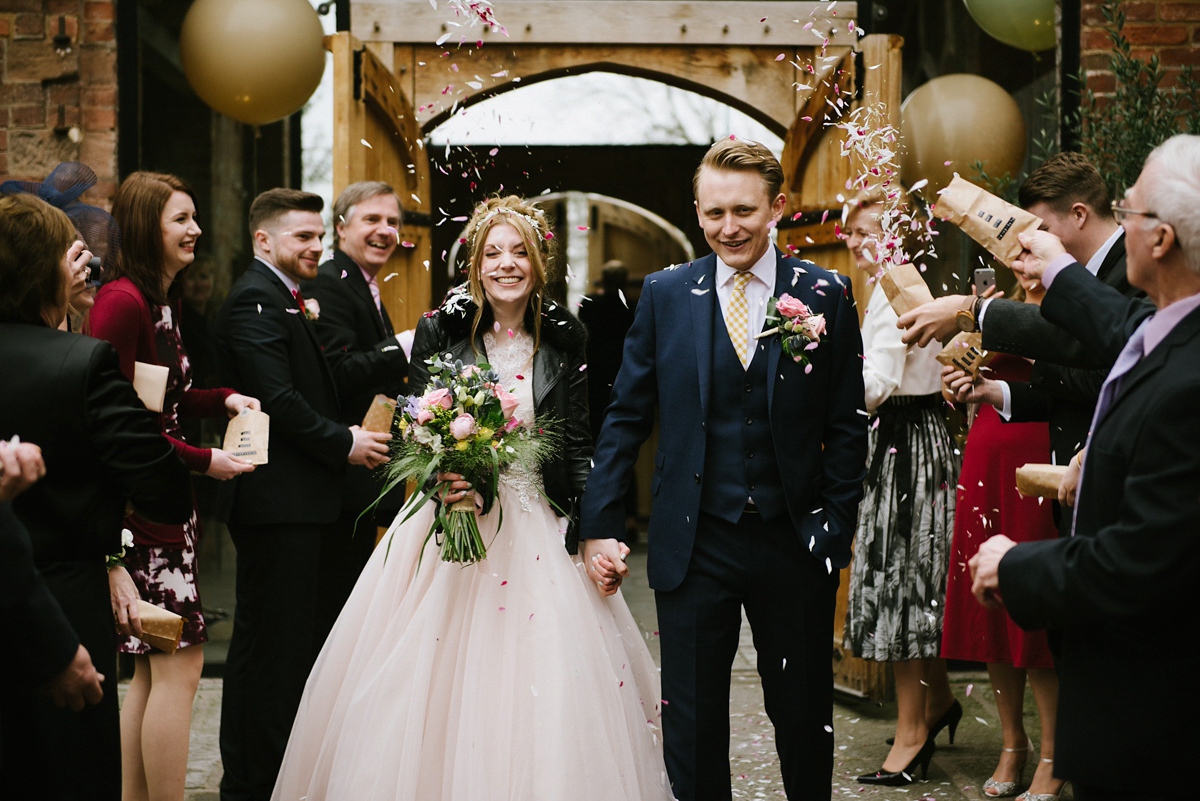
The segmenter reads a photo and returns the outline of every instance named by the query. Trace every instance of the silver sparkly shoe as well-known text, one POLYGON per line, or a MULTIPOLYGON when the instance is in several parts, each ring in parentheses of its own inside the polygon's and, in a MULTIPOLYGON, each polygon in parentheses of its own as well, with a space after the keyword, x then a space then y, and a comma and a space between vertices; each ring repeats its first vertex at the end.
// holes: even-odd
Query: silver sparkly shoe
MULTIPOLYGON (((1023 779, 1026 762, 1022 762, 1018 770, 1018 779, 1014 782, 1000 782, 991 777, 986 780, 983 786, 984 795, 991 798, 1009 797, 1015 795, 1017 788, 1023 779)), ((1002 748, 1005 753, 1028 753, 1029 745, 1023 747, 1013 748, 1002 748)))
MULTIPOLYGON (((1059 801, 1061 793, 1061 788, 1059 793, 1042 793, 1036 794, 1026 791, 1017 797, 1015 801, 1059 801)), ((1041 761, 1047 763, 1053 763, 1054 759, 1047 759, 1043 758, 1041 761)))

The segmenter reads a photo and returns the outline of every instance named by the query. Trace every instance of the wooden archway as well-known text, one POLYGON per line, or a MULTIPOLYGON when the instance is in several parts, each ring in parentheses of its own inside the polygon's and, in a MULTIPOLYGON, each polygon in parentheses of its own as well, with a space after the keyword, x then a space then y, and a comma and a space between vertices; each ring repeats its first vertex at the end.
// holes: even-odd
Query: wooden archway
MULTIPOLYGON (((698 92, 745 112, 785 139, 783 162, 788 204, 778 243, 842 274, 855 274, 849 253, 835 235, 848 180, 862 169, 840 155, 841 131, 825 124, 854 106, 838 99, 859 81, 858 53, 863 53, 861 79, 865 101, 884 103, 899 122, 899 36, 859 37, 854 25, 855 4, 782 0, 675 2, 668 0, 606 0, 602 4, 553 0, 506 0, 496 11, 508 35, 458 19, 444 1, 436 8, 427 0, 351 0, 351 30, 327 38, 334 57, 334 192, 357 180, 387 180, 397 188, 405 208, 404 242, 381 282, 383 300, 397 325, 413 326, 430 303, 431 227, 436 224, 430 200, 430 165, 423 136, 458 110, 497 94, 541 80, 599 70, 645 77, 698 92)), ((887 694, 887 671, 841 653, 841 632, 848 575, 843 577, 833 650, 839 686, 877 698, 887 694)), ((855 294, 864 309, 866 297, 862 281, 855 276, 855 294)))

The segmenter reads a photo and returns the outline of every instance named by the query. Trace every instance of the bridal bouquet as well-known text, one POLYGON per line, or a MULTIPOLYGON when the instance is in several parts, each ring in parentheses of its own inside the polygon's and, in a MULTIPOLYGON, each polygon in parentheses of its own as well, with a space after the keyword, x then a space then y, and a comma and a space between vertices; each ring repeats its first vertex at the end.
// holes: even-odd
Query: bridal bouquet
POLYGON ((826 324, 823 313, 814 315, 805 303, 785 293, 778 298, 772 297, 769 301, 765 319, 774 327, 765 330, 755 338, 760 338, 779 333, 783 352, 795 362, 803 364, 811 370, 807 353, 819 347, 821 335, 826 332, 826 324))
MULTIPOLYGON (((554 433, 528 424, 514 416, 519 400, 500 385, 497 373, 488 364, 447 363, 436 357, 429 361, 432 379, 423 396, 409 396, 399 413, 401 434, 393 448, 393 457, 387 468, 385 494, 402 481, 415 479, 419 490, 408 500, 405 522, 442 487, 430 479, 439 472, 459 473, 482 495, 485 513, 496 502, 499 473, 515 461, 532 468, 552 456, 558 443, 554 433)), ((442 560, 469 564, 486 558, 486 549, 479 532, 474 494, 446 506, 440 504, 425 541, 436 536, 442 560)))

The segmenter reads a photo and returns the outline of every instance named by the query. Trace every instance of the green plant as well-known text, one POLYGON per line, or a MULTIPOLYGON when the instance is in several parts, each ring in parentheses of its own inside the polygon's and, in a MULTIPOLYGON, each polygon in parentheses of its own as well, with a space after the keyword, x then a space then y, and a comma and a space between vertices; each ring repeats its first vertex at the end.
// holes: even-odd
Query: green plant
POLYGON ((1108 34, 1113 46, 1110 68, 1116 79, 1115 93, 1110 97, 1098 97, 1090 87, 1086 93, 1086 102, 1082 115, 1082 150, 1102 174, 1114 196, 1118 197, 1136 181, 1146 157, 1153 148, 1172 135, 1183 132, 1200 133, 1200 87, 1190 66, 1183 69, 1177 87, 1162 87, 1166 72, 1155 53, 1148 62, 1132 56, 1130 43, 1124 34, 1125 15, 1115 0, 1107 0, 1102 7, 1108 34))

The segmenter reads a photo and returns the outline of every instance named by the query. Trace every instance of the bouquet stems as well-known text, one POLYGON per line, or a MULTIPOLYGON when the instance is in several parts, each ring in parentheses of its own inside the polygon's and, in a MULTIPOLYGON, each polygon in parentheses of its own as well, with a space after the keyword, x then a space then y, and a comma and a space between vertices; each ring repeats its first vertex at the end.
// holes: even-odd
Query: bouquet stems
POLYGON ((474 498, 468 497, 450 504, 446 514, 446 523, 441 544, 440 557, 443 561, 452 561, 467 564, 478 562, 486 558, 486 548, 479 530, 474 498))

